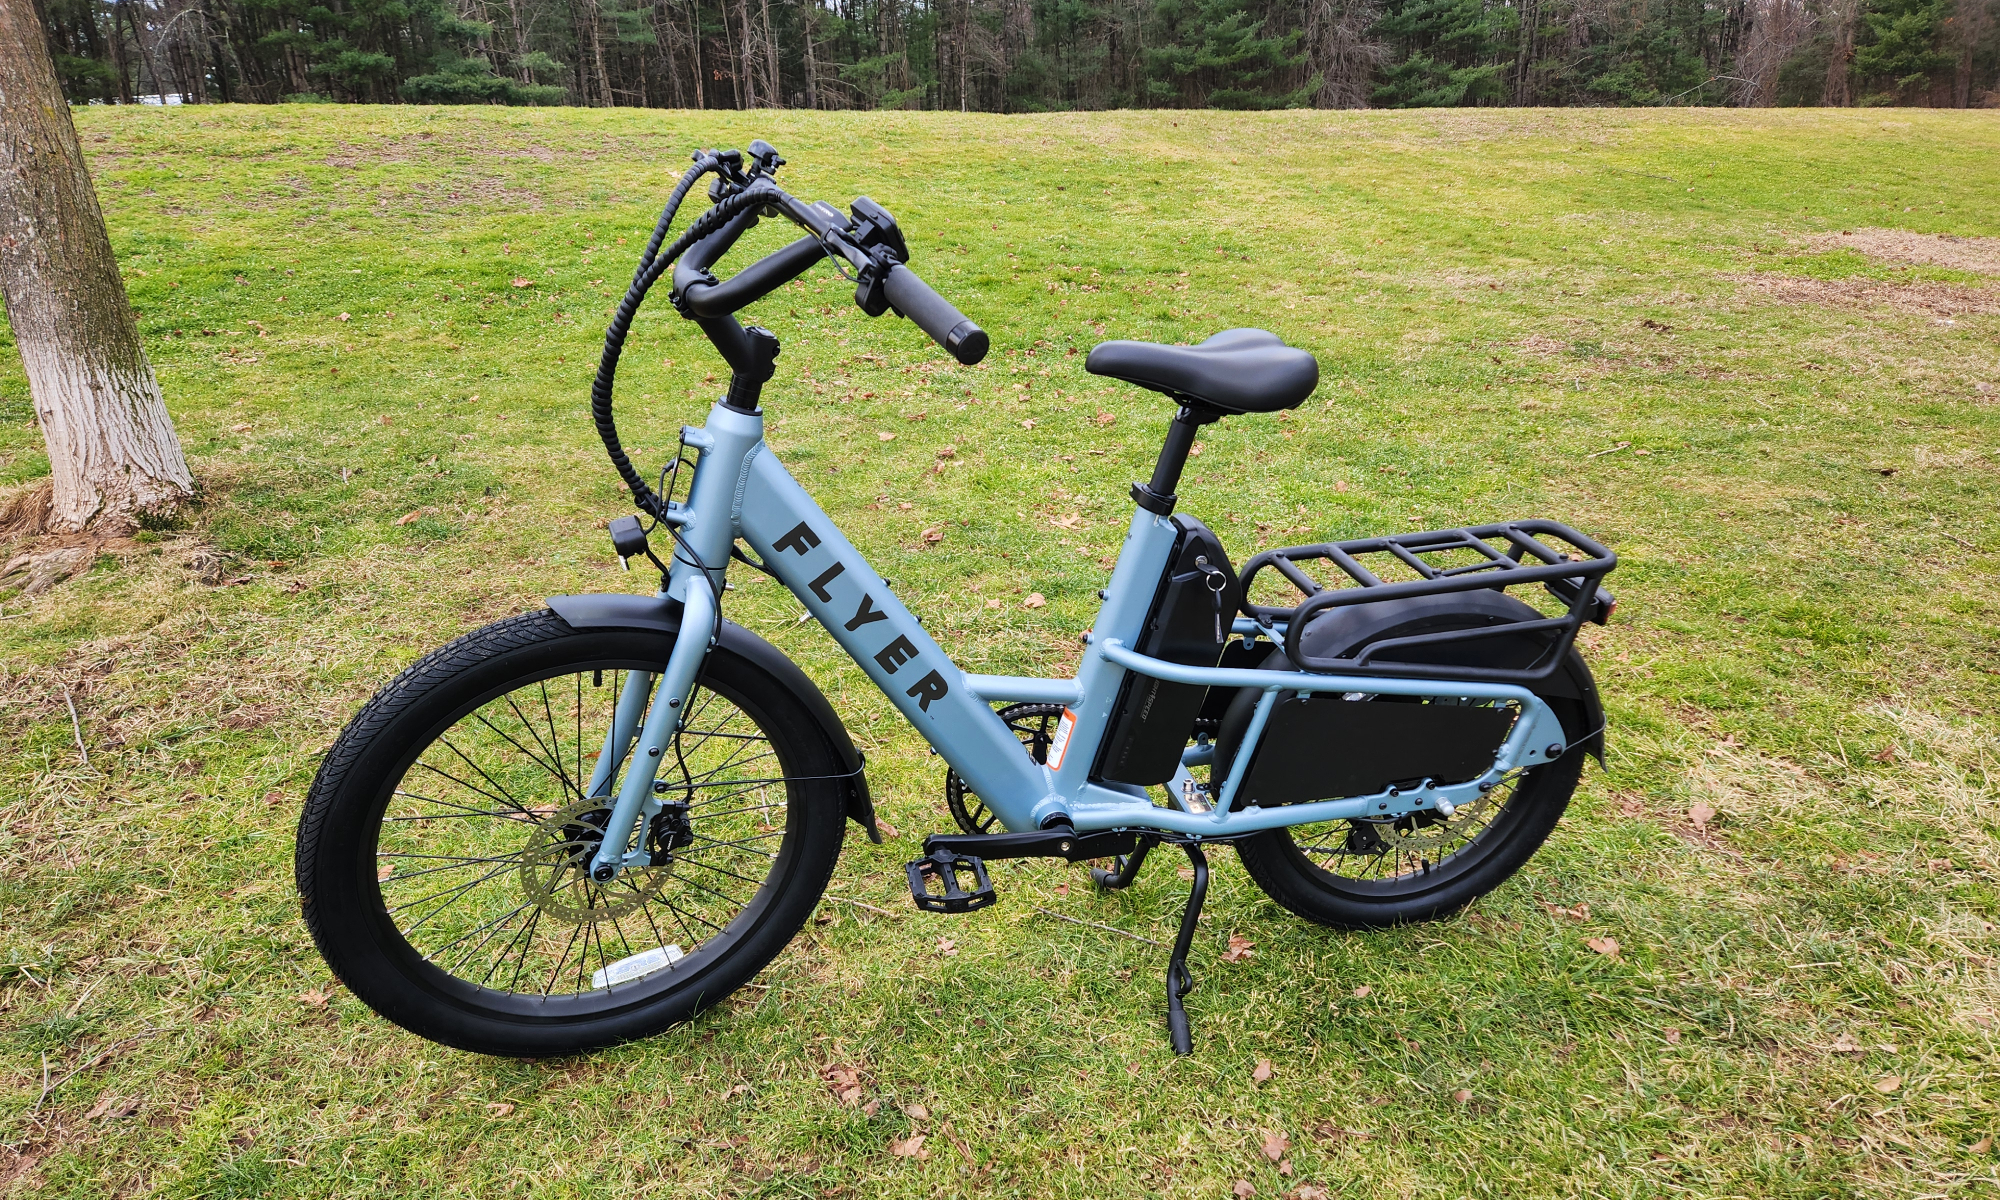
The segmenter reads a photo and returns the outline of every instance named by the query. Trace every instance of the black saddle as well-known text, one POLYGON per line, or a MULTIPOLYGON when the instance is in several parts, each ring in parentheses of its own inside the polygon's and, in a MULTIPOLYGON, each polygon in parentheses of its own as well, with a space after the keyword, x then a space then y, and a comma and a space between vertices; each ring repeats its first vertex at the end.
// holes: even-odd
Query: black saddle
POLYGON ((1317 388, 1319 364, 1310 352, 1286 346, 1275 334, 1255 329, 1229 329, 1216 334, 1196 346, 1175 346, 1124 340, 1101 343, 1090 352, 1085 369, 1094 374, 1114 378, 1166 394, 1184 403, 1226 414, 1273 412, 1296 407, 1317 388))

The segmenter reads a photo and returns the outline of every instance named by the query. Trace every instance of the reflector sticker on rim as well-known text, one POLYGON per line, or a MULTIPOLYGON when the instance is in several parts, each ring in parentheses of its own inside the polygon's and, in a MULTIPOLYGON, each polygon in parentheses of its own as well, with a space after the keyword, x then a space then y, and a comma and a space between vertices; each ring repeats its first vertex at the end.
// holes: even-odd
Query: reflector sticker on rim
POLYGON ((1060 769, 1076 722, 1076 715, 1066 706, 1059 721, 1049 748, 1046 765, 1051 771, 1060 769))
POLYGON ((595 971, 591 977, 591 987, 596 989, 639 980, 669 968, 685 956, 679 945, 664 945, 619 960, 595 971))

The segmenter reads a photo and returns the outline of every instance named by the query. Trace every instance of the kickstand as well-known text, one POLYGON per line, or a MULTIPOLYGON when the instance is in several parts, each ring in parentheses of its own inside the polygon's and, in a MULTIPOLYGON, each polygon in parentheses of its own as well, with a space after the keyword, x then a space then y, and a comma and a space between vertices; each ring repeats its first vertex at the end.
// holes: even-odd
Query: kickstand
POLYGON ((1130 854, 1114 858, 1115 870, 1092 867, 1091 876, 1095 884, 1102 889, 1113 890, 1125 888, 1133 883, 1150 850, 1157 844, 1157 839, 1141 834, 1134 849, 1130 854))
MULTIPOLYGON (((1209 876, 1206 859, 1198 843, 1188 842, 1182 844, 1193 865, 1194 878, 1189 900, 1183 912, 1179 931, 1168 966, 1167 977, 1168 1024, 1173 1051, 1179 1055, 1192 1054, 1192 1039, 1182 998, 1192 990, 1193 984, 1186 962, 1205 898, 1209 876)), ((1142 842, 1134 858, 1142 856, 1147 846, 1142 842)))

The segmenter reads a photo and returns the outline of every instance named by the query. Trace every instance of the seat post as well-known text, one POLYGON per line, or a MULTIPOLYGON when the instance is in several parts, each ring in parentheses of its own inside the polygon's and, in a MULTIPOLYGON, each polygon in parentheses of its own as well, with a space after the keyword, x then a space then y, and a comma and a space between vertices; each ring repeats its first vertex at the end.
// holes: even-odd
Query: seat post
POLYGON ((1177 501, 1176 489, 1200 426, 1218 420, 1220 415, 1205 407, 1183 404, 1170 425, 1164 444, 1156 461, 1150 482, 1132 484, 1131 497, 1139 507, 1162 517, 1171 514, 1177 501))

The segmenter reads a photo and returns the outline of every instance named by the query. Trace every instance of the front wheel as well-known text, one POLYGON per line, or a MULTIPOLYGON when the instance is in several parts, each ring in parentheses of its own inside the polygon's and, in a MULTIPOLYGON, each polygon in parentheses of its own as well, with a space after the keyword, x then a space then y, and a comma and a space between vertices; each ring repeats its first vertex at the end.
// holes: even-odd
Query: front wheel
POLYGON ((769 963, 807 921, 836 863, 844 833, 844 769, 804 703, 766 670, 721 644, 711 651, 655 780, 663 809, 639 833, 654 861, 600 885, 588 875, 629 756, 608 737, 622 696, 629 716, 650 706, 652 687, 673 648, 674 634, 647 630, 579 629, 542 610, 488 625, 425 657, 377 694, 340 735, 315 778, 301 823, 295 868, 307 925, 336 977, 380 1014, 425 1038, 477 1053, 536 1057, 573 1053, 651 1034, 719 1002, 769 963))

